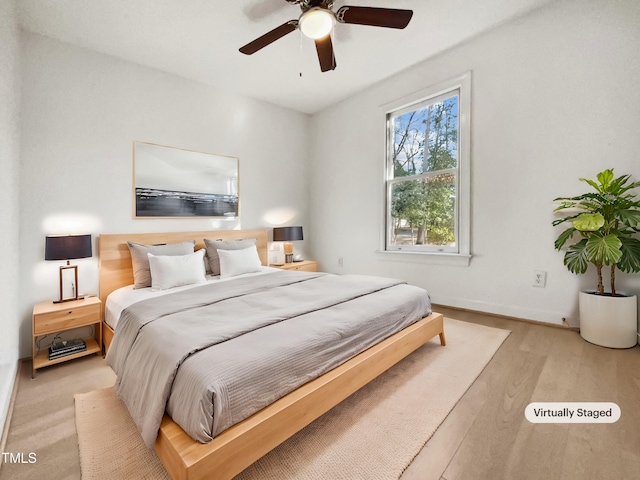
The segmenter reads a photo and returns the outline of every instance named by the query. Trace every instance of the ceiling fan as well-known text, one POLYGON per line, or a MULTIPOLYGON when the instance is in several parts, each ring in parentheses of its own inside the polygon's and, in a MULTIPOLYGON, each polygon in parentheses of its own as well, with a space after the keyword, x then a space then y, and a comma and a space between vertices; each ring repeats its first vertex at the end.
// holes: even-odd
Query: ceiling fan
POLYGON ((239 49, 242 54, 251 55, 279 39, 299 28, 304 35, 314 40, 321 70, 325 72, 337 68, 330 34, 336 22, 343 23, 402 29, 406 27, 414 14, 412 10, 351 6, 343 6, 335 12, 331 10, 334 0, 284 0, 289 3, 301 6, 302 13, 297 20, 291 20, 270 31, 239 49))

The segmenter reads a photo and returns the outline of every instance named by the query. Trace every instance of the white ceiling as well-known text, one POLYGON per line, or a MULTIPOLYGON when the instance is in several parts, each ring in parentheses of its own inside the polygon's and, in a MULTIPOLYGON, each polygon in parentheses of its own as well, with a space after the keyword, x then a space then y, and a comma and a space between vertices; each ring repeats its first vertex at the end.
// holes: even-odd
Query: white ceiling
POLYGON ((314 43, 296 31, 251 56, 240 54, 238 48, 291 19, 298 19, 300 7, 278 0, 18 0, 21 28, 66 42, 211 85, 225 90, 247 95, 302 112, 315 113, 381 80, 452 47, 490 28, 555 0, 336 0, 334 10, 345 4, 352 5, 413 9, 414 15, 408 27, 403 30, 341 24, 335 25, 334 42, 337 70, 320 73, 314 43))

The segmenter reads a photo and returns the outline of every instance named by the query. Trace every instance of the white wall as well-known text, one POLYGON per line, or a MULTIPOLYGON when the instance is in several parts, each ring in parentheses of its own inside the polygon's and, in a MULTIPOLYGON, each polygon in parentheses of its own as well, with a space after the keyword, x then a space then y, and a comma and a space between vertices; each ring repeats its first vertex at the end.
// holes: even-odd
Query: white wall
MULTIPOLYGON (((572 325, 577 325, 577 290, 595 287, 595 273, 580 277, 570 274, 562 264, 562 253, 554 251, 553 242, 561 230, 552 228, 552 198, 582 193, 586 185, 578 181, 578 177, 592 177, 604 168, 614 167, 617 174, 629 173, 640 181, 640 116, 640 54, 640 3, 636 0, 563 0, 485 34, 387 80, 312 118, 311 205, 313 254, 324 271, 390 275, 427 288, 436 303, 556 323, 566 316, 572 325), (395 260, 377 253, 383 217, 384 116, 380 106, 468 71, 472 71, 472 260, 468 268, 395 260), (533 269, 548 271, 547 288, 532 288, 533 269), (344 268, 338 267, 338 257, 344 257, 344 268)), ((618 275, 619 289, 640 294, 640 278, 618 275)))
MULTIPOLYGON (((307 167, 306 163, 308 116, 245 97, 220 91, 208 86, 29 33, 23 33, 23 82, 20 217, 21 270, 20 291, 20 355, 30 356, 31 315, 32 303, 57 298, 58 262, 44 262, 44 236, 53 233, 113 233, 219 229, 233 227, 234 223, 221 223, 210 219, 136 220, 132 219, 132 141, 142 141, 240 158, 240 207, 242 228, 269 228, 281 221, 305 226, 308 213, 307 167)), ((94 250, 94 259, 78 260, 80 293, 98 291, 97 254, 94 250)))
MULTIPOLYGON (((20 356, 30 356, 31 314, 32 303, 57 297, 57 263, 43 262, 46 233, 103 233, 225 228, 209 220, 133 220, 131 198, 131 142, 137 140, 239 157, 242 228, 270 227, 279 222, 305 225, 305 240, 295 251, 309 250, 325 271, 393 275, 430 289, 434 302, 557 323, 565 316, 576 324, 576 290, 593 285, 593 277, 575 277, 564 269, 561 255, 552 246, 557 231, 550 226, 553 197, 582 192, 578 176, 591 176, 609 165, 640 178, 638 123, 640 63, 639 3, 633 0, 564 0, 501 27, 395 76, 312 118, 261 102, 29 33, 22 33, 22 106, 19 241, 9 239, 2 260, 4 266, 15 264, 20 244, 19 282, 13 267, 2 279, 7 315, 0 320, 8 332, 20 328, 20 356), (472 71, 472 262, 466 268, 393 260, 377 253, 383 214, 384 119, 379 106, 467 71, 472 71), (531 288, 534 268, 549 271, 546 289, 531 288), (336 264, 339 256, 344 258, 343 269, 336 264), (19 291, 19 304, 10 310, 19 291)), ((2 177, 2 219, 9 225, 16 220, 15 190, 18 143, 18 86, 11 75, 1 75, 0 91, 13 107, 0 111, 0 135, 11 140, 1 143, 3 168, 8 157, 9 174, 2 177)), ((15 65, 18 54, 13 5, 3 1, 0 46, 2 64, 15 65)), ((79 260, 81 291, 97 291, 97 259, 79 260)), ((640 280, 619 275, 621 288, 640 294, 640 280)))
POLYGON ((19 135, 19 107, 20 101, 19 68, 20 47, 15 0, 0 2, 0 62, 2 72, 0 76, 0 171, 0 246, 0 263, 2 270, 0 277, 0 303, 2 307, 0 318, 0 433, 5 420, 18 359, 18 262, 19 254, 18 227, 19 135))

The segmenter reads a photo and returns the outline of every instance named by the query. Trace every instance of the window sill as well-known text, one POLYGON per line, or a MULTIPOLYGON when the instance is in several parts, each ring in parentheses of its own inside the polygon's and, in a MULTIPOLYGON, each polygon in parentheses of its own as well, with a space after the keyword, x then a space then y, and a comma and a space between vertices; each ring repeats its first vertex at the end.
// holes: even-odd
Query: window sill
POLYGON ((409 263, 420 263, 436 265, 469 266, 472 255, 468 254, 436 253, 438 252, 419 252, 397 251, 384 251, 378 250, 376 253, 382 261, 397 261, 409 263))

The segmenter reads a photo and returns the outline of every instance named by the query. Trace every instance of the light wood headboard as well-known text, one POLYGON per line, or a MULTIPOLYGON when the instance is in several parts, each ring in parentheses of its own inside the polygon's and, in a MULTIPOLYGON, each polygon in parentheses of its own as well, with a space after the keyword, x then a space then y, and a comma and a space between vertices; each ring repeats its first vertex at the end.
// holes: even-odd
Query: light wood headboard
POLYGON ((256 238, 256 244, 262 265, 268 265, 267 247, 267 231, 259 230, 220 230, 188 232, 137 233, 129 234, 104 234, 99 236, 98 241, 99 263, 99 296, 102 301, 103 316, 107 296, 115 290, 124 286, 133 284, 133 273, 130 252, 126 242, 133 242, 143 244, 177 243, 190 240, 196 240, 195 250, 205 247, 203 238, 213 239, 238 240, 243 239, 256 238))

